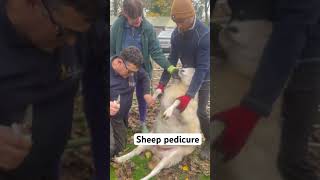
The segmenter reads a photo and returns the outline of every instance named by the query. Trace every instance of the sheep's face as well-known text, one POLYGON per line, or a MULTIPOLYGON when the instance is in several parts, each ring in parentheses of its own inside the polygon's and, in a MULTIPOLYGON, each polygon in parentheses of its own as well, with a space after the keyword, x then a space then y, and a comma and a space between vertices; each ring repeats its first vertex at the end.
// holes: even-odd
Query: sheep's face
POLYGON ((181 77, 181 81, 186 85, 189 86, 190 84, 195 71, 195 68, 183 68, 179 70, 179 76, 181 77))

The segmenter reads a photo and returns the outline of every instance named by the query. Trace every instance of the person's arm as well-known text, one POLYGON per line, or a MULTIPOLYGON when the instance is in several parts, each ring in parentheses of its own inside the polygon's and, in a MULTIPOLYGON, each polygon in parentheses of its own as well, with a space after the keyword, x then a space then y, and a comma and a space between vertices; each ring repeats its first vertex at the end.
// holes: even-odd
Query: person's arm
POLYGON ((149 50, 151 58, 160 66, 165 70, 167 70, 171 64, 169 62, 166 58, 160 46, 159 41, 156 35, 156 33, 154 30, 150 33, 149 42, 149 50))
MULTIPOLYGON (((178 61, 178 53, 176 43, 175 37, 176 39, 176 29, 172 34, 170 42, 171 42, 171 46, 170 53, 168 59, 170 63, 174 66, 176 66, 178 61)), ((169 72, 165 70, 164 70, 161 76, 159 83, 165 86, 166 86, 169 81, 171 76, 169 72)))
POLYGON ((198 46, 196 58, 196 63, 195 72, 193 76, 189 87, 186 94, 177 98, 177 99, 181 101, 177 108, 178 109, 182 112, 183 112, 188 105, 190 101, 196 94, 199 90, 210 70, 210 34, 211 33, 207 32, 199 39, 198 43, 198 46))
POLYGON ((199 46, 197 51, 196 64, 195 72, 192 79, 191 83, 186 94, 187 96, 194 97, 195 95, 199 90, 205 78, 208 74, 210 70, 210 32, 207 32, 206 34, 202 36, 198 43, 199 43, 199 46))
POLYGON ((115 23, 114 22, 113 26, 112 26, 109 34, 111 34, 111 36, 109 36, 110 40, 110 48, 109 53, 110 51, 110 57, 114 56, 115 54, 116 56, 116 42, 117 32, 116 34, 117 30, 117 24, 115 23))
POLYGON ((138 81, 142 82, 144 98, 146 102, 150 107, 154 106, 155 102, 155 99, 152 98, 150 84, 150 80, 148 75, 146 71, 142 68, 139 69, 141 70, 139 70, 137 75, 138 77, 138 81))
POLYGON ((273 25, 273 30, 269 40, 264 50, 263 55, 248 93, 243 99, 241 104, 249 107, 261 115, 268 116, 271 111, 272 106, 284 87, 293 69, 297 64, 297 60, 302 57, 302 51, 306 44, 308 29, 319 22, 320 17, 319 13, 320 5, 320 1, 316 0, 311 0, 307 2, 303 2, 298 0, 293 0, 289 1, 285 0, 280 3, 278 10, 279 14, 279 19, 273 25))
POLYGON ((143 91, 143 95, 150 94, 151 90, 150 85, 150 79, 146 71, 142 68, 141 67, 137 73, 137 78, 138 80, 136 81, 142 82, 143 91))
POLYGON ((262 58, 248 94, 243 99, 240 105, 215 114, 211 119, 211 126, 216 122, 223 122, 224 126, 224 133, 214 142, 220 142, 214 146, 224 154, 225 160, 231 159, 237 155, 241 150, 261 116, 268 116, 274 102, 281 92, 292 71, 297 64, 297 60, 302 57, 302 53, 307 41, 307 32, 310 27, 318 23, 320 16, 320 1, 316 0, 311 0, 307 2, 296 0, 285 0, 279 1, 278 16, 278 20, 273 25, 273 30, 264 50, 262 58))

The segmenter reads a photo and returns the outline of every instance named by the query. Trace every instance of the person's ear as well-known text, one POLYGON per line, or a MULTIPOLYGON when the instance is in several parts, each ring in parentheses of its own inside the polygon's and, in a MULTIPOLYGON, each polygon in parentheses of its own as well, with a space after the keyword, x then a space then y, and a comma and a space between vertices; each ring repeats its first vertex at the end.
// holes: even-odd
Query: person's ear
POLYGON ((117 65, 120 66, 122 62, 120 59, 117 59, 117 65))

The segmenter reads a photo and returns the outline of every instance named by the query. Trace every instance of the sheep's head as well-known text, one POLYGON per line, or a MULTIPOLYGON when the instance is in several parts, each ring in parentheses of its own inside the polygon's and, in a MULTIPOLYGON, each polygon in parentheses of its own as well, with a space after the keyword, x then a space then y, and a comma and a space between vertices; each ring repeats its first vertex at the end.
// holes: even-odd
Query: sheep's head
POLYGON ((183 68, 179 70, 179 76, 181 77, 181 81, 186 85, 189 86, 190 84, 195 71, 195 68, 183 68))

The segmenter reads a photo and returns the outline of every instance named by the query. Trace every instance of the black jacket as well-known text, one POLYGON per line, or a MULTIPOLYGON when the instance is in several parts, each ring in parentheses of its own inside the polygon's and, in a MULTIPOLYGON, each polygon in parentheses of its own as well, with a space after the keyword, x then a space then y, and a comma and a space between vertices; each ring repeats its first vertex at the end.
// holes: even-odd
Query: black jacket
MULTIPOLYGON (((85 95, 85 106, 90 127, 96 132, 91 134, 95 139, 92 144, 97 145, 96 137, 108 137, 106 118, 106 111, 107 97, 105 79, 105 69, 103 69, 103 64, 102 57, 105 52, 101 52, 97 51, 98 48, 103 49, 98 42, 101 38, 96 31, 96 27, 92 28, 91 32, 84 34, 80 37, 76 46, 72 47, 66 46, 57 50, 53 53, 46 53, 32 46, 30 42, 19 36, 9 21, 4 10, 3 1, 1 1, 0 10, 0 124, 5 125, 9 125, 22 119, 26 105, 32 104, 33 110, 32 133, 33 146, 30 153, 22 164, 15 170, 11 172, 0 172, 0 176, 7 176, 9 180, 14 179, 38 180, 43 176, 55 176, 55 166, 58 165, 66 143, 70 135, 72 120, 74 98, 78 88, 80 80, 82 79, 83 91, 85 95)), ((100 158, 95 164, 100 164, 100 169, 104 168, 100 179, 106 179, 107 175, 107 155, 108 145, 106 141, 101 141, 99 150, 93 153, 100 158)))

